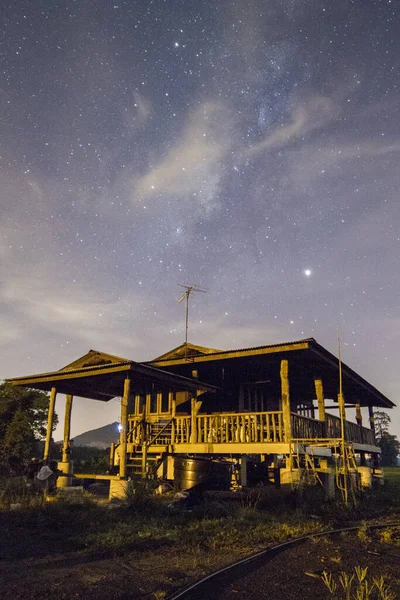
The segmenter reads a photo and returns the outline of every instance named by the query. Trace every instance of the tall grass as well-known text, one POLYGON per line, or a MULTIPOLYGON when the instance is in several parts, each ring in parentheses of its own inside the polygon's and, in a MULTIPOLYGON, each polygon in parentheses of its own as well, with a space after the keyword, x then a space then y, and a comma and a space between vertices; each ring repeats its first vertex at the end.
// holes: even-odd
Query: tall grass
POLYGON ((349 574, 342 571, 337 581, 330 573, 324 571, 321 578, 325 586, 328 590, 332 599, 333 600, 395 600, 395 596, 392 592, 389 585, 385 581, 383 577, 377 578, 368 578, 367 573, 369 569, 356 566, 353 573, 349 574))

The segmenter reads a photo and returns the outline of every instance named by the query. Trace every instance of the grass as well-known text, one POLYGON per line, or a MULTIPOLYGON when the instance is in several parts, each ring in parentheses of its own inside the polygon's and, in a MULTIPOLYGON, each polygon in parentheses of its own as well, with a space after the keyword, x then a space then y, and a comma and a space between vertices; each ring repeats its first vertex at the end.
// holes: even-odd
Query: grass
POLYGON ((89 531, 83 530, 72 539, 77 546, 91 552, 110 552, 122 554, 131 550, 156 549, 161 547, 175 549, 184 552, 200 552, 205 549, 216 551, 224 551, 235 548, 243 552, 251 552, 260 547, 309 533, 315 533, 322 530, 322 526, 319 522, 309 521, 297 511, 290 515, 283 516, 235 506, 224 507, 225 516, 214 516, 217 506, 207 506, 190 513, 171 513, 162 501, 156 499, 150 511, 143 513, 127 510, 109 512, 102 510, 91 519, 92 525, 89 531))
POLYGON ((0 530, 3 522, 11 549, 14 542, 21 546, 21 536, 29 538, 33 523, 39 521, 47 542, 58 541, 59 546, 92 554, 105 553, 111 556, 122 556, 131 551, 148 551, 162 548, 194 553, 207 549, 217 552, 234 548, 241 553, 251 553, 264 546, 308 533, 318 533, 324 526, 321 520, 309 519, 302 510, 285 510, 282 502, 276 510, 260 510, 250 505, 209 501, 195 507, 190 511, 169 509, 171 498, 145 495, 133 496, 127 506, 110 510, 90 502, 81 506, 44 502, 42 497, 30 496, 15 483, 15 489, 7 485, 2 496, 3 510, 0 514, 0 530), (3 509, 18 502, 19 510, 10 511, 3 509), (15 531, 19 534, 16 540, 15 531))
POLYGON ((384 490, 394 501, 398 501, 400 506, 400 466, 395 467, 384 467, 384 482, 385 480, 384 490))

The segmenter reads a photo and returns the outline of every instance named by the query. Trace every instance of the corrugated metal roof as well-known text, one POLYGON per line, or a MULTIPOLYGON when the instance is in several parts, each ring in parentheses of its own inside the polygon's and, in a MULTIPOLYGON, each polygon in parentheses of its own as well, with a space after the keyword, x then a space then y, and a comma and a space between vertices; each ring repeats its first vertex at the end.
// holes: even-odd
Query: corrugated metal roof
POLYGON ((108 371, 115 371, 115 374, 132 371, 138 375, 138 380, 150 381, 153 377, 160 385, 164 384, 168 385, 185 390, 193 390, 197 389, 205 391, 215 392, 218 388, 211 384, 205 383, 196 379, 169 372, 169 371, 152 366, 132 361, 122 361, 124 362, 98 365, 73 369, 63 370, 7 379, 6 382, 25 386, 43 385, 46 380, 51 382, 74 381, 73 375, 88 376, 93 372, 100 371, 99 376, 106 375, 108 371))
POLYGON ((38 378, 42 378, 49 377, 53 375, 62 376, 62 375, 86 372, 101 369, 113 368, 121 366, 126 366, 134 363, 134 361, 125 361, 123 362, 97 365, 86 367, 82 367, 75 369, 65 369, 65 368, 55 371, 42 373, 38 374, 34 374, 26 376, 9 378, 5 379, 5 382, 12 382, 25 379, 38 378))
MULTIPOLYGON (((274 344, 264 345, 246 348, 226 350, 207 353, 204 357, 208 357, 227 354, 239 353, 256 351, 264 349, 275 348, 286 346, 290 346, 300 344, 316 342, 315 338, 308 338, 289 342, 283 342, 274 344)), ((183 360, 183 357, 179 357, 175 359, 171 358, 163 359, 155 359, 142 364, 150 364, 154 362, 170 362, 174 360, 181 361, 183 360)))

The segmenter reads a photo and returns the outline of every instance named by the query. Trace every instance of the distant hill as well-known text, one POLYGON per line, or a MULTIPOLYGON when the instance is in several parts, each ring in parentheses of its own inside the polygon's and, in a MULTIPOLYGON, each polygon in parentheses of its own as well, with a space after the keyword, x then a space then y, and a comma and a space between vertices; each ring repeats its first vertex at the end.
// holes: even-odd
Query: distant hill
POLYGON ((119 438, 118 426, 118 422, 115 422, 108 425, 92 430, 83 433, 73 438, 74 446, 83 446, 104 449, 110 446, 111 442, 117 442, 119 438))

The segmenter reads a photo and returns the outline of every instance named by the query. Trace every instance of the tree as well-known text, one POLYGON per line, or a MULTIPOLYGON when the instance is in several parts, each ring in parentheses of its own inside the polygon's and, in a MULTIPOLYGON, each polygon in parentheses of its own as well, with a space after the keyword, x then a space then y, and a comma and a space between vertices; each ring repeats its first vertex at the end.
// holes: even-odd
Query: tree
MULTIPOLYGON (((26 389, 7 383, 0 385, 0 460, 7 461, 10 457, 21 460, 29 458, 34 451, 36 443, 45 437, 46 432, 49 397, 47 393, 30 389, 26 389)), ((58 420, 55 414, 54 428, 57 424, 58 420)))
POLYGON ((375 414, 375 431, 376 443, 381 449, 381 461, 383 466, 396 466, 398 461, 398 457, 400 453, 400 443, 396 436, 389 433, 389 427, 391 420, 389 416, 383 411, 377 411, 375 414))
POLYGON ((391 422, 391 418, 385 412, 381 411, 376 411, 374 415, 375 434, 376 440, 381 440, 382 436, 389 433, 389 426, 391 422))

